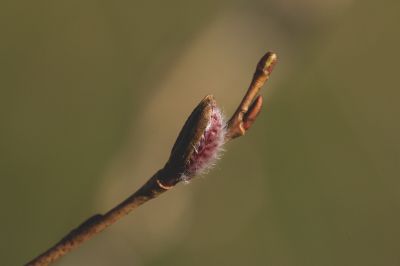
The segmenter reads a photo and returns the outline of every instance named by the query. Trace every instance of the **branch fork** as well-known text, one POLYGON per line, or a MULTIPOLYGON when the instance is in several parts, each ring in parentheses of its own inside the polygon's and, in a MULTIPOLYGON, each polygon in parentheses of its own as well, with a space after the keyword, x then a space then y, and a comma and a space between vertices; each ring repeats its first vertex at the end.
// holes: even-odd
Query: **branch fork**
POLYGON ((227 133, 225 137, 227 141, 234 138, 244 135, 247 130, 252 126, 260 112, 263 102, 262 96, 258 94, 261 88, 269 78, 271 71, 272 73, 273 68, 277 61, 277 55, 272 52, 267 52, 260 60, 257 66, 250 85, 244 97, 235 112, 231 118, 228 123, 228 128, 227 133))

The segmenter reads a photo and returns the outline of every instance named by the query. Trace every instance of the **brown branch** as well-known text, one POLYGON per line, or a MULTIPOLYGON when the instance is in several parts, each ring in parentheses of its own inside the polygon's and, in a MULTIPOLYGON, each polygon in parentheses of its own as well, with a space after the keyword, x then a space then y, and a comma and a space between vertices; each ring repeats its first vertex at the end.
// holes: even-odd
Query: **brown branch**
MULTIPOLYGON (((36 266, 48 265, 57 260, 84 242, 105 229, 129 213, 136 208, 149 200, 154 198, 173 187, 182 180, 181 176, 185 171, 189 159, 195 149, 195 144, 199 142, 206 128, 209 121, 212 108, 215 104, 214 98, 210 95, 204 98, 194 110, 187 120, 178 137, 171 152, 170 158, 164 167, 160 170, 152 177, 138 190, 128 198, 105 214, 100 214, 94 215, 68 234, 56 244, 34 259, 25 265, 36 266)), ((260 89, 267 80, 277 59, 276 54, 269 52, 261 58, 257 66, 253 79, 245 96, 234 114, 228 123, 225 138, 225 142, 242 135, 251 127, 261 109, 262 103, 262 97, 257 95, 260 89)))
POLYGON ((257 95, 261 88, 269 78, 270 73, 272 72, 273 68, 277 61, 277 55, 272 52, 267 52, 260 60, 256 68, 253 78, 249 87, 245 95, 237 109, 231 118, 228 122, 228 128, 226 136, 226 140, 228 140, 244 135, 247 130, 251 127, 261 110, 263 100, 261 95, 257 95))

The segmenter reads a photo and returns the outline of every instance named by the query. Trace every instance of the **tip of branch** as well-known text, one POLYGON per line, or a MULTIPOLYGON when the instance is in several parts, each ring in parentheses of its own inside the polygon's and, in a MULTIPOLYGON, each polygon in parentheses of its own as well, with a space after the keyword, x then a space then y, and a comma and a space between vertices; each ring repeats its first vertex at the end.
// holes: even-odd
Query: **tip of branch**
POLYGON ((277 61, 277 55, 273 52, 267 52, 260 60, 257 65, 252 81, 246 93, 236 111, 231 118, 228 123, 226 137, 225 136, 226 141, 240 136, 244 135, 248 129, 252 126, 261 110, 263 98, 259 95, 258 96, 259 91, 264 84, 269 78, 270 73, 272 72, 273 68, 277 61))
POLYGON ((264 74, 269 75, 272 71, 277 61, 277 54, 276 54, 273 52, 267 52, 260 60, 257 66, 257 70, 260 71, 262 71, 264 74))

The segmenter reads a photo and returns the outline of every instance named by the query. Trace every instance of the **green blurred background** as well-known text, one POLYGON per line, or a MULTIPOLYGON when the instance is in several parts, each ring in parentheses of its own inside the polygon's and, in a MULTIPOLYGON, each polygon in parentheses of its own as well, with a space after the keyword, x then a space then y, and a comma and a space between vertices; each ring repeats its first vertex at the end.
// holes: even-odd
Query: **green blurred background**
POLYGON ((4 1, 0 2, 0 209, 0 265, 21 265, 43 251, 90 215, 107 210, 126 197, 163 165, 180 128, 192 109, 204 95, 213 93, 227 115, 231 114, 248 85, 258 59, 269 49, 277 52, 280 60, 263 94, 266 98, 263 113, 247 136, 229 143, 224 157, 209 175, 177 188, 144 206, 61 260, 57 265, 305 265, 400 265, 400 143, 398 63, 400 59, 400 3, 396 1, 349 0, 191 1, 4 1))

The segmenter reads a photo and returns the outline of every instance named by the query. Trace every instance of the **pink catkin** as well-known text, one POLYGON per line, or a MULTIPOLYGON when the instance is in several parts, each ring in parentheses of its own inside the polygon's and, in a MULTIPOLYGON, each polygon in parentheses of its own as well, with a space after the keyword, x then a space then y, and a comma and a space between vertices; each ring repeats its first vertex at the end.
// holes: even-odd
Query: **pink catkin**
POLYGON ((221 111, 218 107, 214 106, 213 107, 210 120, 204 133, 201 139, 197 145, 196 144, 195 150, 190 158, 185 172, 182 177, 183 180, 188 181, 193 177, 197 175, 201 174, 212 168, 215 162, 218 158, 222 150, 222 147, 224 143, 225 131, 225 122, 221 111))

